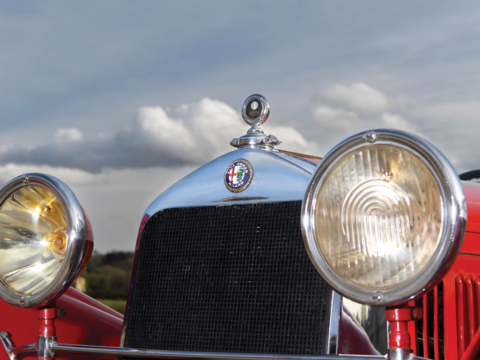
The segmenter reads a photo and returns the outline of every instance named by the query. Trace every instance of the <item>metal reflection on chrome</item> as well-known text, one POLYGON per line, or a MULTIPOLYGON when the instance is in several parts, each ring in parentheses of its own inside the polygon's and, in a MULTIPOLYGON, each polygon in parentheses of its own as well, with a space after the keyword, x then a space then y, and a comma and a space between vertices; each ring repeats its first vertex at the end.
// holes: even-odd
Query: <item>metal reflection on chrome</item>
POLYGON ((241 148, 253 148, 271 151, 274 146, 281 144, 281 142, 273 135, 265 135, 263 130, 259 127, 269 118, 270 112, 270 105, 266 97, 256 94, 248 97, 243 103, 241 112, 244 120, 247 124, 251 126, 248 130, 246 135, 233 139, 230 144, 234 147, 241 148))
POLYGON ((254 173, 252 165, 248 161, 244 159, 238 159, 229 164, 225 172, 224 177, 224 181, 225 185, 229 191, 236 193, 241 192, 248 188, 251 183, 253 179, 254 173))
POLYGON ((159 350, 124 348, 118 347, 96 346, 65 344, 59 344, 54 341, 50 341, 48 349, 54 352, 66 352, 98 354, 114 356, 123 356, 145 358, 192 359, 213 360, 383 360, 387 358, 383 356, 367 355, 297 355, 275 354, 230 353, 224 352, 204 352, 159 350))
MULTIPOLYGON (((74 281, 83 264, 84 259, 93 246, 89 237, 90 232, 88 221, 79 202, 70 188, 60 180, 52 176, 38 173, 30 173, 13 179, 0 190, 0 207, 12 196, 12 202, 16 203, 18 207, 23 209, 22 205, 14 198, 15 192, 25 189, 30 192, 35 192, 34 188, 43 189, 52 195, 62 208, 65 218, 66 225, 61 234, 54 233, 48 234, 54 236, 64 236, 63 240, 62 257, 55 274, 47 285, 41 288, 26 293, 0 281, 0 297, 10 304, 21 307, 36 307, 43 306, 60 296, 74 281)), ((10 227, 29 243, 37 241, 43 245, 50 240, 54 242, 59 239, 36 239, 36 236, 31 230, 17 227, 10 227)), ((33 213, 28 208, 24 206, 24 211, 32 213, 33 219, 41 217, 44 211, 50 210, 48 204, 42 209, 37 207, 33 213)), ((32 267, 24 266, 28 271, 36 271, 32 267)), ((15 240, 1 239, 6 242, 15 240)))
POLYGON ((331 355, 338 354, 338 348, 340 320, 342 308, 343 299, 341 295, 334 291, 332 291, 331 307, 330 312, 330 321, 328 330, 327 345, 327 349, 326 353, 331 355))
POLYGON ((388 347, 388 332, 387 323, 385 315, 385 307, 373 307, 360 304, 346 298, 343 298, 343 311, 346 312, 352 316, 364 330, 374 348, 381 354, 386 354, 388 347))
POLYGON ((302 231, 307 251, 314 265, 325 280, 339 293, 357 302, 373 306, 388 306, 402 304, 430 290, 443 276, 453 263, 458 254, 462 244, 465 231, 467 214, 465 197, 462 186, 455 171, 452 166, 442 153, 424 139, 402 131, 392 130, 374 130, 352 136, 336 146, 324 157, 312 177, 304 198, 302 210, 302 231), (317 241, 315 218, 317 202, 317 198, 324 182, 334 166, 349 154, 372 146, 397 147, 413 153, 420 158, 433 175, 438 186, 442 193, 442 227, 438 245, 435 251, 427 262, 411 280, 380 289, 355 283, 341 276, 326 259, 317 241))
POLYGON ((227 205, 233 205, 245 203, 259 203, 302 200, 304 196, 310 178, 315 169, 315 165, 303 161, 300 165, 290 161, 288 158, 295 159, 287 155, 278 156, 275 152, 268 152, 256 149, 240 149, 223 155, 191 173, 159 195, 149 206, 144 213, 150 216, 161 210, 171 208, 227 205), (255 171, 255 180, 241 193, 233 193, 226 188, 223 176, 229 164, 239 159, 247 160, 255 171), (281 182, 272 183, 272 179, 278 179, 282 178, 281 182))
POLYGON ((266 122, 269 117, 270 113, 270 105, 268 99, 262 95, 258 94, 254 94, 246 98, 246 99, 243 103, 241 111, 244 121, 249 125, 253 127, 257 127, 261 125, 266 122))

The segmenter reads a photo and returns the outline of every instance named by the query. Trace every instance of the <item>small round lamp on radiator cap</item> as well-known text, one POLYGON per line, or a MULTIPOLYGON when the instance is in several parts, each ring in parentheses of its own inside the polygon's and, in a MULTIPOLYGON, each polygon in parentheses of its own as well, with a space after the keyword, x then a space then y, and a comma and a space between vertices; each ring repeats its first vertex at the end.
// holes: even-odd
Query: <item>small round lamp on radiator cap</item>
POLYGON ((36 307, 43 306, 57 298, 70 286, 89 261, 93 248, 93 236, 89 219, 70 188, 57 178, 43 174, 33 173, 14 178, 0 190, 0 297, 11 304, 23 307, 36 307))
POLYGON ((307 250, 313 263, 322 276, 337 292, 359 303, 375 306, 399 305, 424 293, 434 286, 450 267, 458 254, 462 243, 466 224, 466 204, 461 183, 453 167, 438 149, 426 141, 414 135, 394 130, 374 130, 352 136, 332 149, 321 162, 312 177, 304 199, 302 211, 302 229, 307 250))

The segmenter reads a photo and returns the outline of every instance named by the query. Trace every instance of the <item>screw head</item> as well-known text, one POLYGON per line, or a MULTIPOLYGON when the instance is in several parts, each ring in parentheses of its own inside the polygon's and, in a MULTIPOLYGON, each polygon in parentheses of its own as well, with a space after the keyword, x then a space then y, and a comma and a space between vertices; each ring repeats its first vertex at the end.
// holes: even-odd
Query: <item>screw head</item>
POLYGON ((67 312, 66 308, 62 307, 63 308, 58 308, 57 311, 57 317, 59 318, 63 318, 67 316, 67 312))
POLYGON ((377 303, 375 304, 380 304, 383 300, 383 296, 380 292, 376 292, 372 294, 372 298, 373 302, 377 303))
POLYGON ((25 307, 26 306, 26 302, 25 298, 21 297, 23 298, 20 298, 19 303, 22 307, 25 307))
POLYGON ((28 176, 24 176, 23 181, 24 183, 28 183, 29 181, 29 177, 28 176))
POLYGON ((375 142, 377 138, 377 134, 376 134, 373 132, 368 132, 365 136, 366 140, 371 143, 374 143, 375 142))

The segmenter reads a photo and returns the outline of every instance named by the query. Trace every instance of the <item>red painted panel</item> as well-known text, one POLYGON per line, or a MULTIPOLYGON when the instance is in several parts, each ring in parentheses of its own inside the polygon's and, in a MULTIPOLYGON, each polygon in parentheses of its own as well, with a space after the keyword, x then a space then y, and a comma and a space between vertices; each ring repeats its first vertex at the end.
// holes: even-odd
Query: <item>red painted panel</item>
MULTIPOLYGON (((57 307, 64 307, 67 311, 67 317, 55 320, 56 333, 59 342, 64 343, 115 346, 119 346, 122 329, 122 316, 112 310, 102 311, 105 306, 86 296, 82 296, 75 289, 70 289, 56 301, 57 307), (88 298, 90 303, 82 302, 80 298, 88 298)), ((37 309, 33 308, 27 309, 16 307, 0 300, 0 312, 1 316, 0 329, 9 333, 13 342, 17 346, 36 342, 41 320, 37 319, 37 309)), ((85 359, 86 355, 69 353, 58 353, 57 359, 85 359)), ((111 359, 111 357, 88 355, 90 360, 111 359)), ((4 350, 0 349, 0 360, 9 360, 4 350)), ((35 353, 30 356, 26 356, 22 359, 36 359, 35 353)))
POLYGON ((471 182, 462 182, 463 188, 465 195, 467 203, 467 232, 473 232, 480 233, 480 184, 471 182))
MULTIPOLYGON (((472 233, 466 232, 465 235, 461 250, 460 249, 460 254, 480 255, 480 233, 472 233)), ((469 222, 467 219, 467 223, 469 222)))
POLYGON ((434 288, 434 344, 435 360, 437 360, 440 358, 439 345, 439 320, 438 316, 439 312, 438 295, 438 286, 434 288))
POLYGON ((123 315, 119 313, 111 308, 99 302, 85 294, 71 287, 64 293, 68 296, 75 299, 85 303, 100 310, 118 318, 122 320, 123 322, 123 315))

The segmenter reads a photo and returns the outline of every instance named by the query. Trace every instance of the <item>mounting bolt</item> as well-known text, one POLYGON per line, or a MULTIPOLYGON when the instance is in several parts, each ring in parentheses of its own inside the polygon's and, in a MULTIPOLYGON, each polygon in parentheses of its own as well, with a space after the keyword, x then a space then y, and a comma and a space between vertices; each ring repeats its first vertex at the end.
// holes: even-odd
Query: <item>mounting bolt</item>
POLYGON ((29 181, 29 177, 28 176, 24 176, 23 181, 26 185, 29 181))
POLYGON ((25 298, 21 297, 23 298, 20 298, 19 303, 22 307, 25 307, 26 306, 26 302, 25 298))
POLYGON ((365 136, 366 140, 371 143, 374 143, 375 142, 377 138, 377 134, 376 134, 373 132, 368 132, 365 136))
POLYGON ((67 316, 67 312, 66 308, 62 307, 61 308, 57 308, 57 318, 63 318, 67 316))
POLYGON ((412 311, 412 316, 414 320, 418 320, 422 319, 423 315, 423 312, 421 308, 413 308, 412 311))
POLYGON ((374 294, 373 292, 372 298, 373 302, 377 303, 375 304, 380 304, 383 300, 383 295, 381 293, 377 292, 375 292, 374 294))

